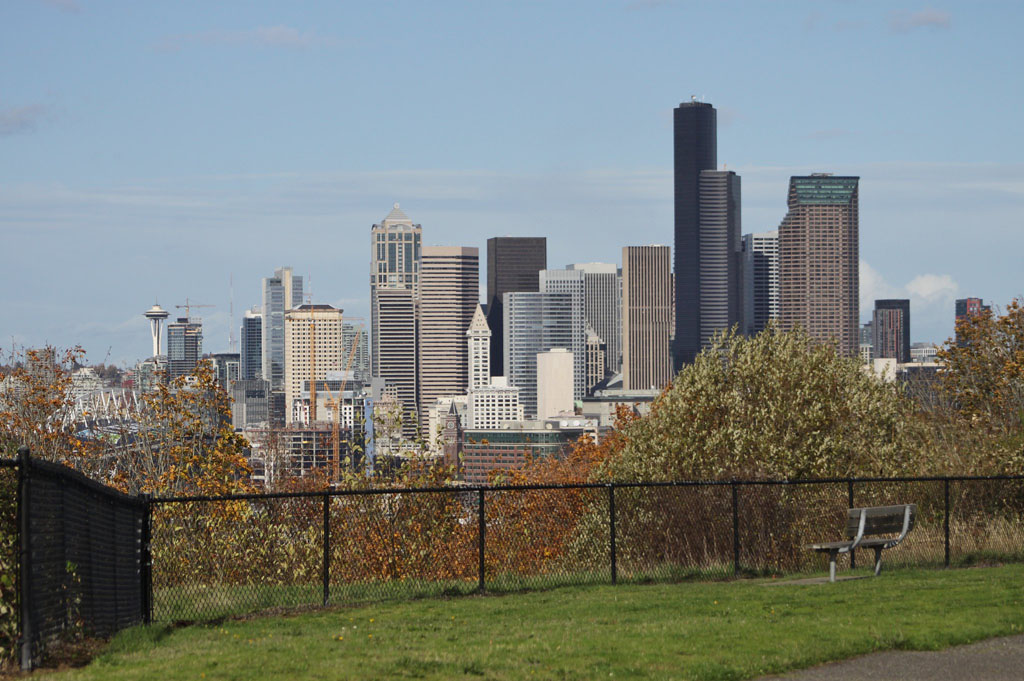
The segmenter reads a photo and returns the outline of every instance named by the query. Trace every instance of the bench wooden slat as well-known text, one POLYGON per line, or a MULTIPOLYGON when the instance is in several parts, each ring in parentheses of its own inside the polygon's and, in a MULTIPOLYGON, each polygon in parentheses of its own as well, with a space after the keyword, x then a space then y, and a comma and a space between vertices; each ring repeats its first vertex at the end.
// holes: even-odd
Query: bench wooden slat
MULTIPOLYGON (((867 508, 864 536, 894 533, 900 533, 903 529, 904 513, 905 505, 895 505, 897 506, 875 507, 867 508)), ((865 509, 855 508, 848 511, 847 536, 852 537, 856 536, 858 529, 861 511, 865 509)), ((910 504, 910 520, 908 531, 913 529, 916 515, 916 505, 910 504)))

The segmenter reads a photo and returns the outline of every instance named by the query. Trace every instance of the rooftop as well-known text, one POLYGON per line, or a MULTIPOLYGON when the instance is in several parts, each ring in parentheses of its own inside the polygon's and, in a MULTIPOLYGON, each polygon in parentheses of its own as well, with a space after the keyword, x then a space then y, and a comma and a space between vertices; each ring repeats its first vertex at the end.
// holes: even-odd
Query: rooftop
POLYGON ((795 176, 791 178, 792 203, 799 205, 843 205, 850 204, 858 186, 859 177, 853 176, 833 176, 819 173, 808 176, 795 176))

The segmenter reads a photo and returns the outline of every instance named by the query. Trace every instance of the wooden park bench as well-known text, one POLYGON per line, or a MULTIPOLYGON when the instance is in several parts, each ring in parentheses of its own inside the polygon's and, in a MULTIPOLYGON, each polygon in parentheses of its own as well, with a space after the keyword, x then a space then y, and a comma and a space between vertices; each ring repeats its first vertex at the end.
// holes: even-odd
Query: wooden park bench
POLYGON ((829 552, 829 582, 835 582, 836 561, 839 554, 851 553, 858 548, 870 548, 875 550, 875 560, 874 575, 879 576, 881 568, 881 554, 883 550, 898 545, 913 528, 917 505, 911 504, 890 506, 861 508, 852 508, 848 510, 847 533, 850 540, 812 544, 806 548, 819 552, 829 552), (876 535, 892 535, 898 532, 898 537, 881 537, 876 535))

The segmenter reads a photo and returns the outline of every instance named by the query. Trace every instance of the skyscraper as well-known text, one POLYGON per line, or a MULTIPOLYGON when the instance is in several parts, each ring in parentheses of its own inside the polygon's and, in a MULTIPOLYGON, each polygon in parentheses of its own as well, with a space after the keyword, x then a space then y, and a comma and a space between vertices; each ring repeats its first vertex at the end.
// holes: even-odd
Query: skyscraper
MULTIPOLYGON (((585 325, 583 317, 573 293, 513 292, 504 294, 503 308, 504 348, 504 364, 509 384, 520 389, 519 399, 527 418, 537 417, 537 354, 556 348, 572 348, 578 344, 580 338, 585 345, 585 325)), ((575 399, 583 398, 585 385, 585 357, 583 362, 574 362, 573 386, 575 399)))
POLYGON ((262 303, 262 377, 270 382, 272 391, 284 390, 284 313, 302 304, 302 277, 294 275, 291 267, 286 266, 275 270, 274 277, 263 278, 262 303))
POLYGON ((343 310, 324 304, 305 304, 288 311, 285 316, 285 392, 286 422, 290 424, 295 422, 304 423, 326 419, 330 409, 326 399, 326 385, 320 385, 327 380, 329 374, 335 374, 344 368, 342 337, 343 310), (312 386, 321 392, 314 411, 312 403, 312 386))
POLYGON ((368 336, 364 325, 344 321, 342 329, 344 354, 347 363, 351 353, 352 359, 349 368, 355 380, 361 383, 369 383, 371 378, 369 344, 368 336), (353 355, 353 344, 355 347, 353 355))
POLYGON ((423 246, 422 254, 420 287, 419 328, 419 399, 421 432, 429 442, 436 434, 427 432, 428 421, 427 412, 440 396, 464 394, 469 386, 467 332, 472 322, 475 311, 479 305, 479 249, 470 247, 423 246))
POLYGON ((800 325, 813 339, 834 344, 841 354, 854 357, 859 351, 858 267, 859 257, 858 177, 817 173, 810 176, 791 177, 788 199, 789 210, 779 229, 780 323, 785 330, 800 325))
POLYGON ((540 292, 548 294, 567 294, 571 296, 571 316, 570 321, 572 332, 570 344, 560 346, 573 353, 573 389, 574 399, 582 399, 587 392, 586 326, 585 283, 585 272, 578 270, 560 270, 546 269, 539 272, 540 292))
POLYGON ((624 247, 622 256, 623 268, 623 388, 627 390, 662 388, 672 380, 673 372, 669 344, 672 299, 669 246, 652 245, 624 247))
POLYGON ((744 235, 742 239, 742 252, 743 262, 741 278, 743 285, 743 332, 747 335, 755 335, 763 330, 771 319, 778 319, 779 309, 778 247, 778 230, 744 235))
POLYGON ((700 289, 700 182, 701 171, 717 169, 717 124, 716 111, 711 104, 694 99, 674 109, 674 194, 675 214, 674 243, 675 307, 675 345, 672 353, 676 369, 694 360, 701 348, 700 289))
POLYGON ((964 317, 978 315, 991 310, 991 306, 984 305, 982 298, 966 298, 955 300, 955 320, 959 320, 964 317))
POLYGON ((895 358, 898 363, 906 363, 911 361, 910 350, 910 299, 886 299, 875 301, 875 305, 872 322, 873 336, 873 358, 895 358))
POLYGON ((490 365, 490 340, 492 333, 487 324, 486 319, 479 304, 475 308, 471 323, 466 332, 467 341, 469 390, 473 390, 487 387, 491 384, 490 365))
POLYGON ((567 270, 583 270, 584 278, 586 321, 605 346, 605 367, 608 372, 618 372, 621 367, 621 274, 616 265, 608 263, 579 263, 567 265, 567 270))
POLYGON ((741 258, 740 178, 732 171, 703 170, 699 179, 699 299, 700 337, 701 350, 708 347, 714 336, 740 322, 742 308, 740 272, 741 258))
POLYGON ((390 213, 378 224, 373 225, 371 231, 371 359, 373 376, 384 380, 386 389, 401 402, 403 419, 402 436, 412 439, 416 435, 417 405, 418 317, 420 288, 422 227, 412 222, 396 203, 390 213))
POLYGON ((262 377, 262 313, 258 307, 254 308, 245 312, 241 325, 240 379, 245 380, 257 379, 262 377))
POLYGON ((178 318, 176 322, 167 325, 167 353, 168 381, 186 375, 194 370, 202 353, 202 322, 196 318, 178 318))
POLYGON ((508 371, 504 364, 504 294, 512 292, 539 292, 539 271, 547 268, 546 237, 494 237, 487 240, 487 322, 492 332, 491 343, 491 376, 505 375, 508 371))

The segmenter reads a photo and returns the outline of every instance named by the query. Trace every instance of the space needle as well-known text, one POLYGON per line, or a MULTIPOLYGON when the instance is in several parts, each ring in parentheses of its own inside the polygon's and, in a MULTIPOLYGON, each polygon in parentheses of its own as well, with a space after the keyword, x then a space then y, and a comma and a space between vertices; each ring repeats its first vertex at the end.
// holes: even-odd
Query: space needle
POLYGON ((153 356, 157 357, 161 355, 162 326, 165 320, 169 317, 169 313, 157 304, 155 304, 143 314, 150 321, 153 345, 153 356))

